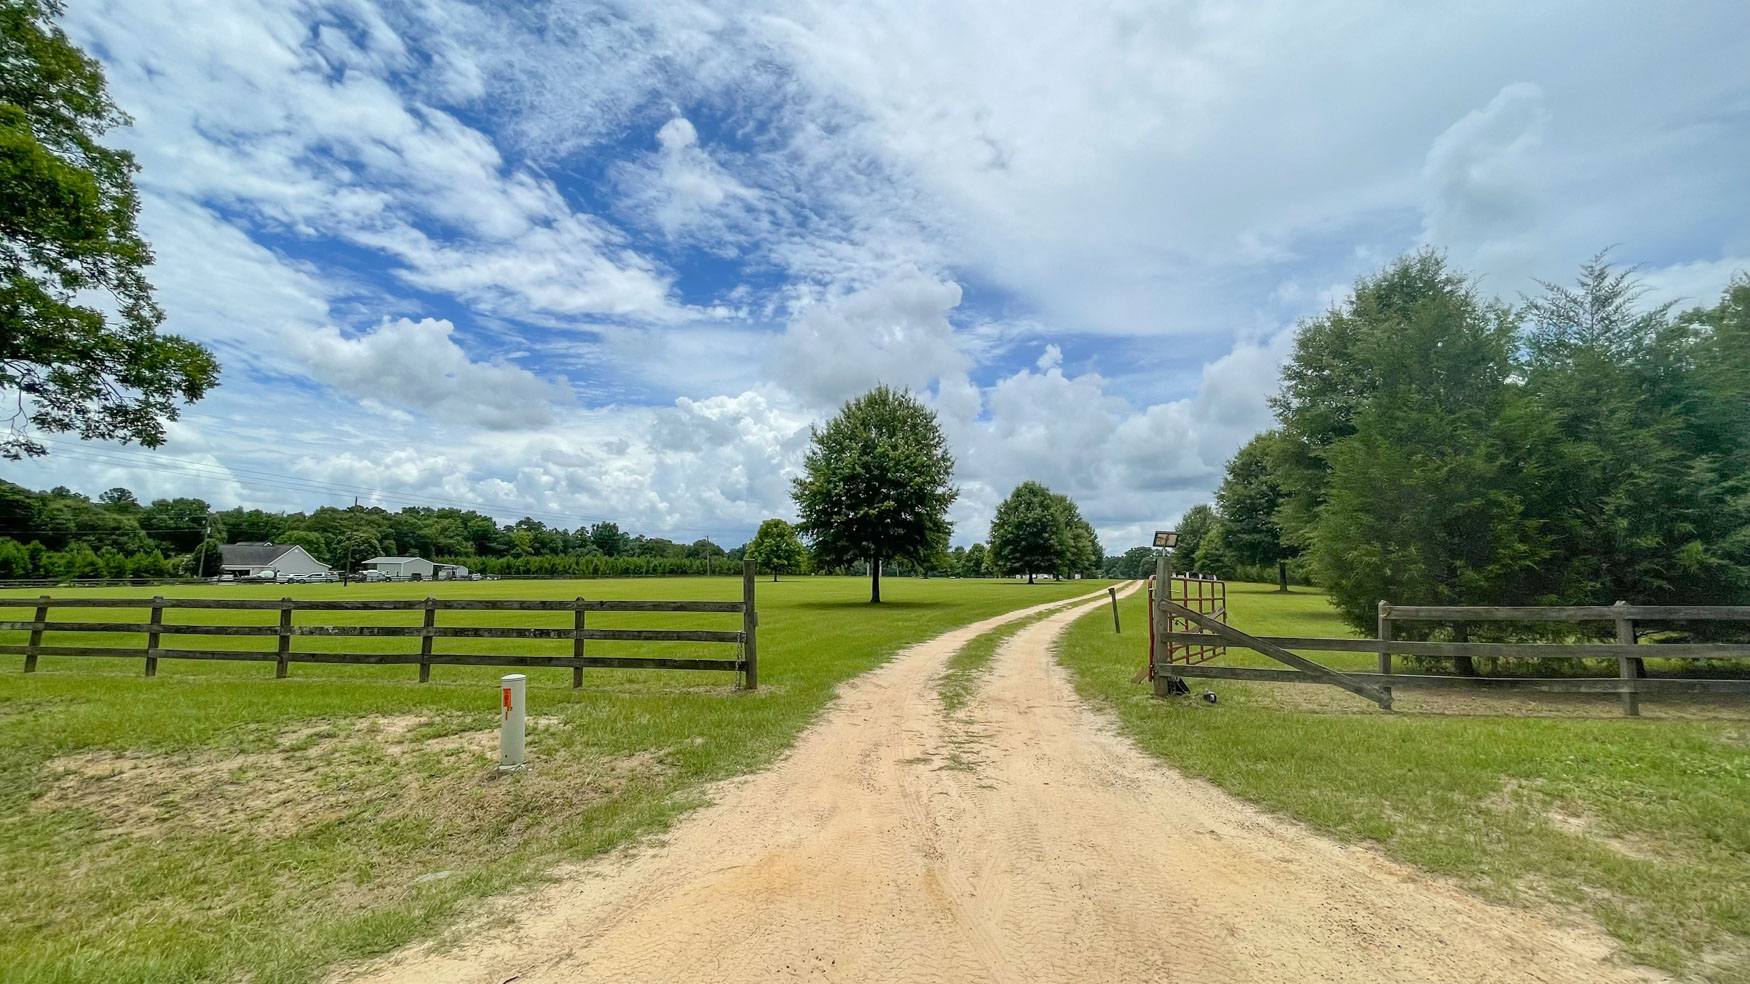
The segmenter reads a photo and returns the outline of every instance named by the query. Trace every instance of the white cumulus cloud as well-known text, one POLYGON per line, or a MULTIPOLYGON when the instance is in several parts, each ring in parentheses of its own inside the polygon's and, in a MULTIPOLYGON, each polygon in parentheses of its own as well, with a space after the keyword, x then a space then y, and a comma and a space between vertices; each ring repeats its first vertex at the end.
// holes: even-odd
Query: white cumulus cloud
POLYGON ((555 404, 569 402, 572 394, 564 379, 545 380, 515 365, 473 361, 452 338, 453 326, 444 320, 387 319, 369 333, 348 337, 336 329, 291 331, 283 341, 288 352, 316 378, 353 397, 394 404, 430 417, 472 424, 491 430, 537 427, 553 421, 555 404))

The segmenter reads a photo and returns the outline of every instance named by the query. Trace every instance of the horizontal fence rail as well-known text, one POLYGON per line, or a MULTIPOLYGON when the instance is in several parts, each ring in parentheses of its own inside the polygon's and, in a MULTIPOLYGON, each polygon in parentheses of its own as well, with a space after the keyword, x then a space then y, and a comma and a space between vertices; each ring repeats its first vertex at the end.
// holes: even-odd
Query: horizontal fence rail
MULTIPOLYGON (((1472 677, 1426 674, 1386 674, 1346 671, 1347 677, 1386 687, 1403 687, 1413 689, 1488 690, 1557 693, 1587 693, 1618 694, 1628 692, 1632 685, 1634 693, 1713 693, 1750 695, 1750 680, 1672 679, 1643 679, 1628 681, 1615 678, 1554 678, 1472 677)), ((1181 676, 1286 683, 1320 683, 1326 681, 1299 671, 1267 668, 1199 665, 1189 668, 1174 668, 1175 674, 1181 676)))
MULTIPOLYGON (((1285 648, 1332 652, 1364 652, 1435 657, 1510 658, 1617 658, 1621 656, 1681 659, 1750 659, 1750 644, 1660 644, 1655 647, 1618 643, 1572 644, 1434 642, 1393 640, 1260 636, 1262 640, 1285 648)), ((1170 633, 1162 638, 1181 644, 1208 644, 1211 636, 1199 633, 1170 633)))
MULTIPOLYGON (((1381 601, 1376 639, 1263 636, 1244 642, 1213 624, 1203 624, 1203 632, 1161 631, 1159 641, 1171 645, 1241 645, 1280 660, 1296 651, 1376 653, 1378 672, 1343 672, 1346 682, 1378 689, 1409 688, 1550 693, 1620 694, 1625 715, 1639 715, 1639 697, 1644 694, 1695 694, 1750 695, 1750 679, 1648 678, 1644 663, 1645 658, 1681 660, 1750 660, 1750 643, 1692 643, 1638 644, 1636 623, 1668 626, 1674 623, 1707 621, 1750 622, 1750 606, 1637 606, 1624 603, 1608 606, 1397 606, 1381 601), (1498 677, 1394 672, 1392 659, 1400 655, 1454 659, 1463 671, 1472 659, 1607 659, 1617 661, 1617 677, 1498 677), (1614 624, 1616 641, 1593 643, 1517 643, 1464 641, 1464 624, 1471 622, 1578 623, 1609 622, 1614 624), (1397 623, 1409 621, 1452 623, 1460 640, 1445 642, 1395 639, 1397 623)), ((1175 676, 1288 683, 1332 683, 1327 674, 1308 669, 1301 662, 1293 669, 1201 665, 1172 667, 1175 676)))
POLYGON ((615 668, 731 671, 740 674, 745 688, 757 687, 757 615, 753 564, 744 568, 742 601, 419 599, 376 600, 95 597, 0 598, 0 608, 34 609, 34 618, 0 620, 0 632, 29 632, 26 644, 0 644, 0 654, 25 656, 24 671, 35 672, 40 656, 144 658, 146 676, 154 676, 160 658, 274 662, 277 677, 285 677, 291 663, 387 665, 419 665, 419 682, 428 682, 431 665, 462 665, 572 668, 574 688, 581 686, 583 668, 615 668), (588 627, 588 613, 740 614, 741 629, 637 629, 588 627), (724 643, 739 647, 738 654, 724 658, 595 655, 586 653, 586 642, 724 643), (441 639, 572 642, 570 655, 435 652, 434 641, 441 639), (442 612, 572 613, 571 627, 475 625, 438 625, 437 616, 442 612), (417 639, 419 652, 355 652, 294 649, 294 639, 417 639), (421 625, 297 624, 299 613, 419 613, 421 625), (166 621, 165 614, 206 611, 277 612, 277 624, 219 624, 166 621), (165 637, 238 637, 276 640, 274 649, 219 649, 166 646, 165 637), (146 621, 50 620, 49 612, 61 609, 144 610, 150 614, 146 621), (60 645, 44 642, 50 634, 120 634, 145 636, 145 645, 60 645))
POLYGON ((1409 606, 1385 605, 1389 618, 1405 621, 1533 621, 1556 622, 1614 621, 1625 618, 1634 621, 1750 621, 1750 606, 1634 606, 1625 604, 1609 606, 1550 606, 1546 607, 1458 606, 1409 606))

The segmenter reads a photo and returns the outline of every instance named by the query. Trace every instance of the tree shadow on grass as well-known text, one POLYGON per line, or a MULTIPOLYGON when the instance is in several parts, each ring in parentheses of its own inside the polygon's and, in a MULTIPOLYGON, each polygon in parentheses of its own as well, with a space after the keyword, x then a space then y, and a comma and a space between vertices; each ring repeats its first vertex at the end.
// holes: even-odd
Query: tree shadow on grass
POLYGON ((818 601, 801 601, 787 607, 817 610, 867 610, 871 611, 907 609, 912 610, 952 607, 956 602, 952 600, 885 600, 877 605, 866 600, 844 601, 816 600, 818 601))

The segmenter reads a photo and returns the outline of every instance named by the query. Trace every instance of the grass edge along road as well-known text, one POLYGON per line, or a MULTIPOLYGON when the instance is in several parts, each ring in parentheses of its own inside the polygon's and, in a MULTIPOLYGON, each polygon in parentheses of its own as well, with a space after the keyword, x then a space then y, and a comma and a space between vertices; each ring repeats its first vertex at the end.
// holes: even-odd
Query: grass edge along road
MULTIPOLYGON (((842 682, 882 663, 899 649, 959 626, 1026 607, 1083 595, 1106 581, 1027 585, 1005 580, 891 580, 883 606, 868 606, 862 579, 800 578, 759 584, 762 689, 738 693, 726 673, 591 670, 582 691, 570 690, 568 670, 530 670, 530 770, 504 778, 496 774, 495 668, 440 667, 420 686, 413 668, 296 664, 289 680, 274 680, 271 663, 163 661, 157 679, 143 680, 141 659, 43 658, 38 674, 21 674, 22 656, 0 659, 0 909, 0 982, 194 982, 248 979, 254 984, 293 984, 442 931, 479 899, 536 882, 563 862, 583 860, 663 829, 707 797, 709 783, 768 766, 825 707, 842 682)), ((188 595, 330 597, 738 598, 739 579, 675 579, 187 589, 188 595)), ((666 616, 661 627, 730 628, 722 616, 666 616)), ((5 618, 17 618, 40 591, 8 593, 5 618)), ((99 589, 105 595, 173 593, 156 589, 99 589)), ((625 615, 602 626, 657 627, 625 615)), ((634 655, 656 646, 615 644, 615 655, 634 655)), ((110 617, 88 608, 80 619, 110 617)))
MULTIPOLYGON (((1131 678, 1146 660, 1146 630, 1113 635, 1105 608, 1080 617, 1061 638, 1057 654, 1083 698, 1114 713, 1123 732, 1149 753, 1228 792, 1346 842, 1371 842, 1395 859, 1456 880, 1490 900, 1513 904, 1550 904, 1596 919, 1636 961, 1712 984, 1750 983, 1750 727, 1741 705, 1712 719, 1621 718, 1613 696, 1548 700, 1545 716, 1528 716, 1524 704, 1492 714, 1385 713, 1330 687, 1191 681, 1219 692, 1218 706, 1194 699, 1157 700, 1131 678)), ((1265 585, 1229 584, 1230 619, 1256 635, 1349 636, 1318 592, 1302 588, 1284 597, 1265 585)), ((1121 601, 1124 626, 1146 626, 1147 602, 1141 592, 1121 601)), ((1233 649, 1223 663, 1249 663, 1254 655, 1233 649)))
POLYGON ((996 627, 975 637, 957 650, 949 657, 946 668, 937 682, 937 690, 944 712, 951 716, 957 713, 972 701, 1000 646, 1025 628, 1062 611, 1059 606, 996 627))

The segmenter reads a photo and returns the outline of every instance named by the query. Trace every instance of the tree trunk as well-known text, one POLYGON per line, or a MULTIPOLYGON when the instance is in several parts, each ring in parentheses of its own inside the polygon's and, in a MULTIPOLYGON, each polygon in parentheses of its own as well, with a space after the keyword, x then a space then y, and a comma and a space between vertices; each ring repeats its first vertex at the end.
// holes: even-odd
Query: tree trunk
POLYGON ((1031 585, 1035 583, 1034 574, 1030 572, 1028 575, 1028 584, 1031 585))
POLYGON ((1287 593, 1289 589, 1286 566, 1286 560, 1278 560, 1278 592, 1283 593, 1287 593))
POLYGON ((774 571, 772 578, 772 582, 778 582, 779 578, 778 572, 774 571))
POLYGON ((871 563, 871 603, 881 603, 880 591, 881 561, 880 557, 874 557, 871 563))

